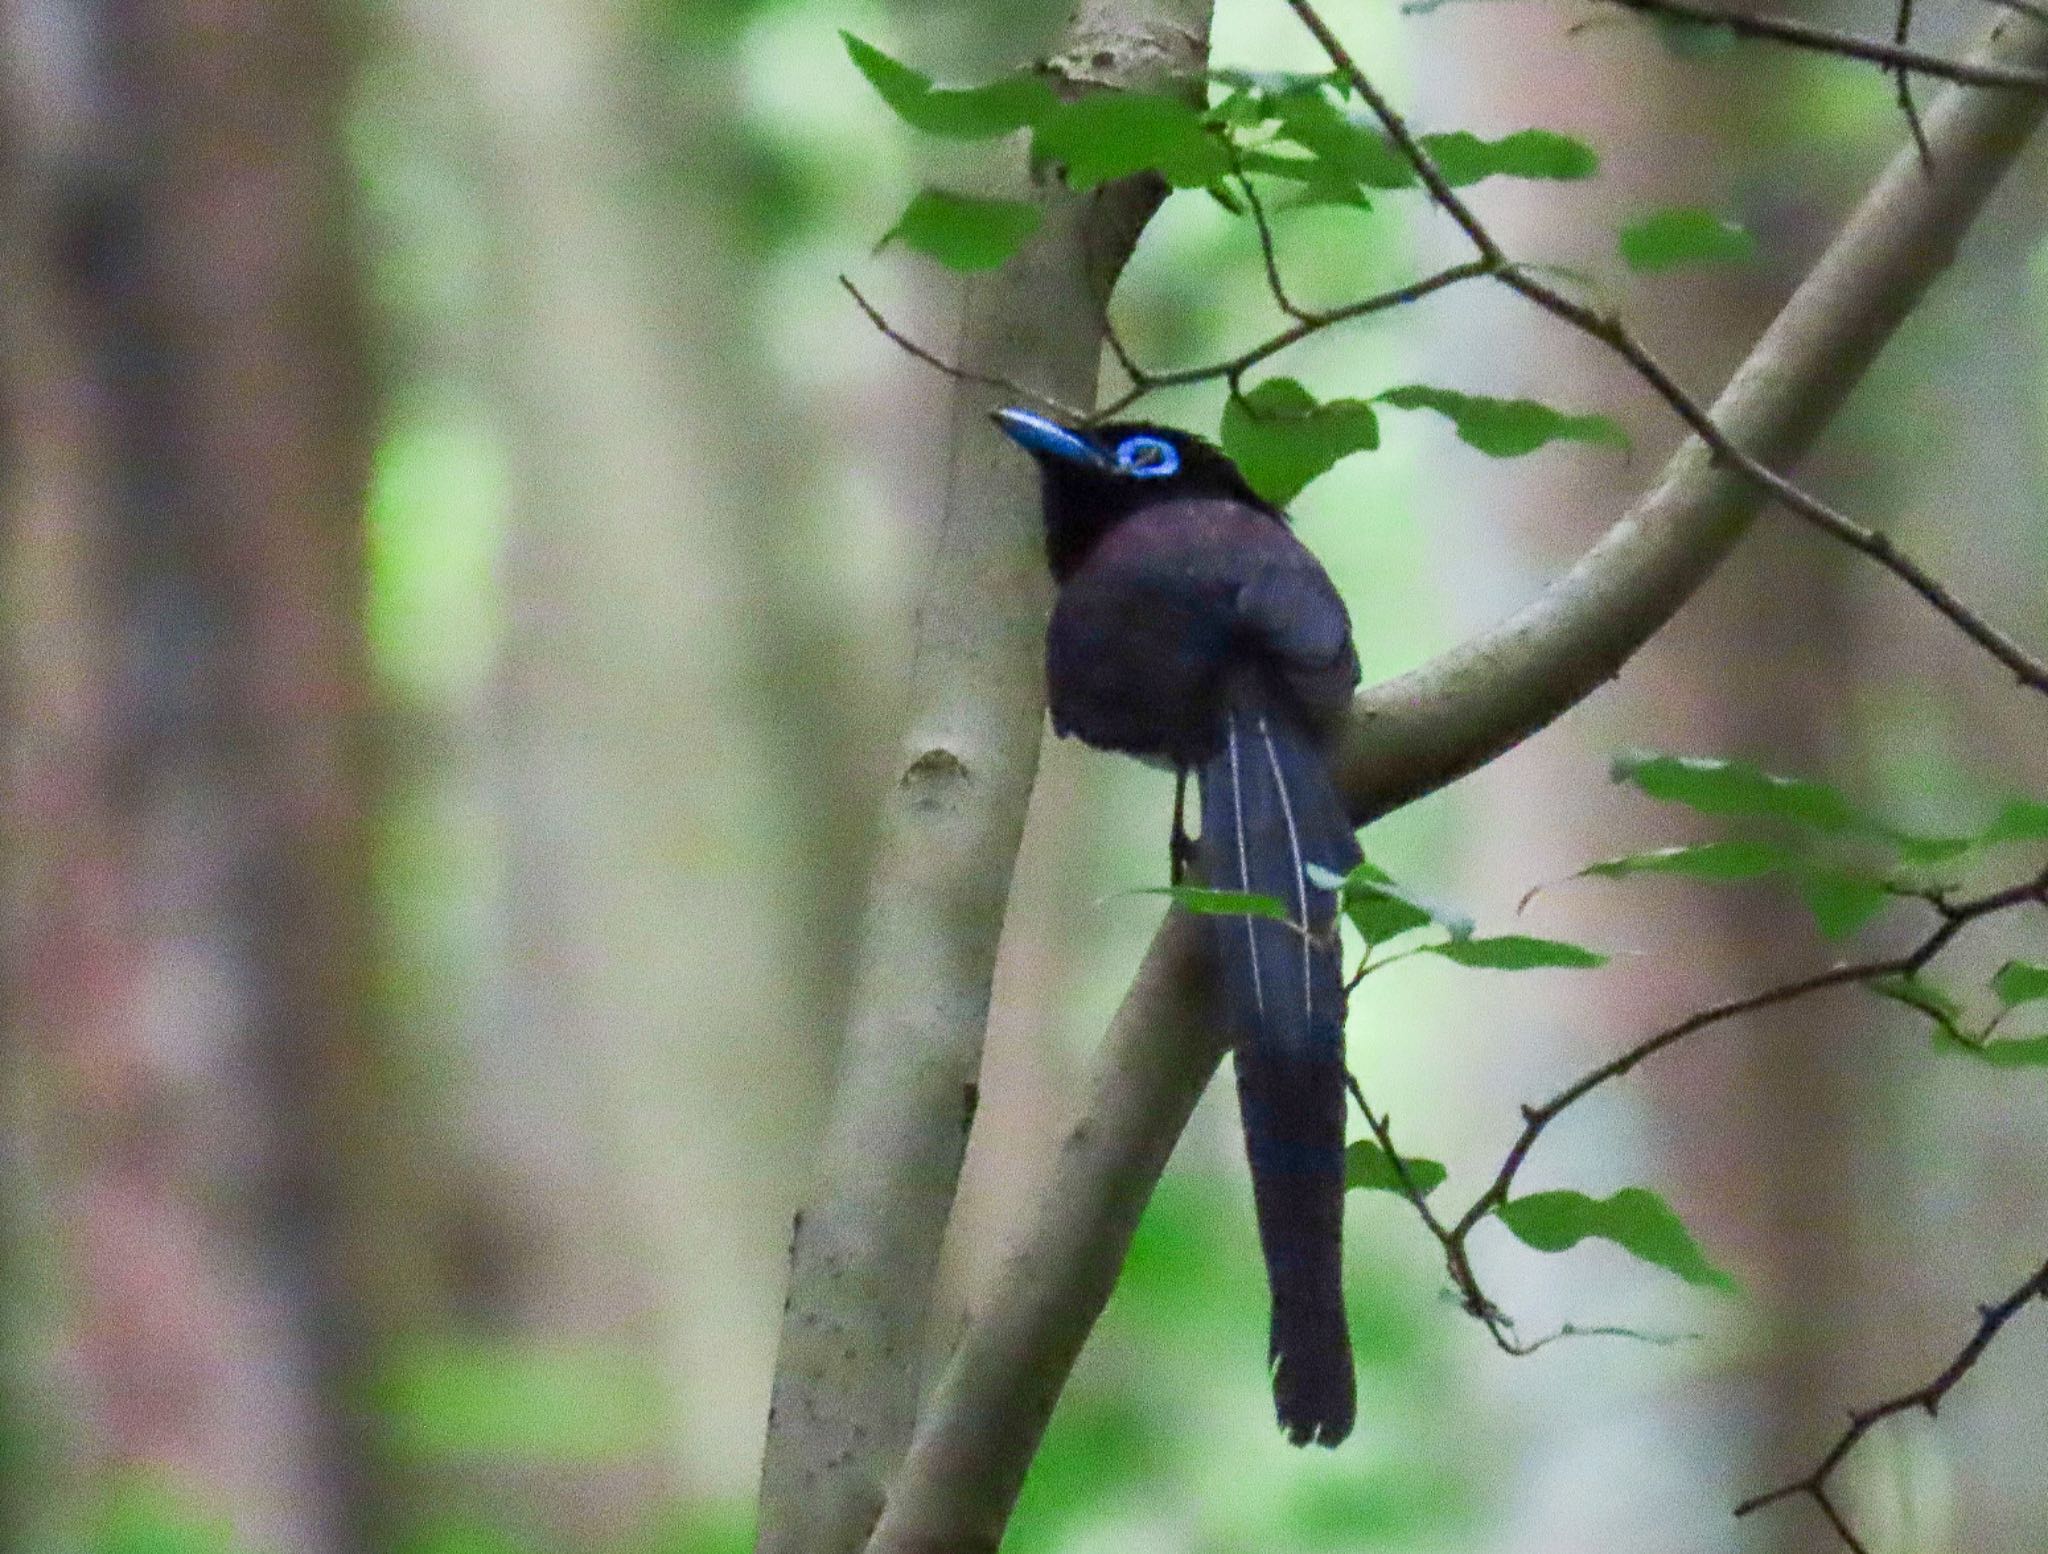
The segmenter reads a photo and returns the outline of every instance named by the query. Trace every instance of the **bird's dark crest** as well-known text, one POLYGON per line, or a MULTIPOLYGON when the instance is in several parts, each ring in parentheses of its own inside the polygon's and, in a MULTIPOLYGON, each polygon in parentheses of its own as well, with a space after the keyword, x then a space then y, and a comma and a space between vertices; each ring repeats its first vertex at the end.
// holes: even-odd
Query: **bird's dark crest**
POLYGON ((1285 525, 1286 513, 1257 495, 1232 460, 1213 443, 1195 433, 1151 422, 1119 421, 1066 429, 1097 456, 1092 460, 1028 445, 1042 473, 1048 559, 1056 579, 1073 573, 1101 536, 1133 513, 1164 502, 1197 496, 1234 501, 1285 525), (1156 439, 1170 445, 1178 455, 1173 471, 1162 479, 1118 466, 1117 452, 1136 439, 1156 439))

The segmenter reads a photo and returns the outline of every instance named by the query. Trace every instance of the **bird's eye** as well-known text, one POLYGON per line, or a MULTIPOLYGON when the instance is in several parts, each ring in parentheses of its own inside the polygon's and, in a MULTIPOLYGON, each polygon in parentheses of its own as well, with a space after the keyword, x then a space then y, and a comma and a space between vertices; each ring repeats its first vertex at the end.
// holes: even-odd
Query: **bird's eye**
POLYGON ((1169 477, 1179 469, 1180 456, 1173 444, 1160 437, 1141 434, 1126 438, 1116 449, 1115 458, 1118 467, 1127 474, 1141 478, 1169 477))

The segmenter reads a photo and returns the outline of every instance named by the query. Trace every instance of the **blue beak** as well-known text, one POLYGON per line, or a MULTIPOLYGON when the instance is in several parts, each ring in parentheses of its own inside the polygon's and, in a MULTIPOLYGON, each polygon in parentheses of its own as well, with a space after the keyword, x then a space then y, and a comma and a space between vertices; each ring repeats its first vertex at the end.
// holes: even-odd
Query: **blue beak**
POLYGON ((1109 457, 1079 433, 1053 420, 1026 409, 1012 407, 993 411, 990 416, 1004 433, 1034 456, 1055 458, 1071 463, 1097 468, 1111 468, 1109 457))

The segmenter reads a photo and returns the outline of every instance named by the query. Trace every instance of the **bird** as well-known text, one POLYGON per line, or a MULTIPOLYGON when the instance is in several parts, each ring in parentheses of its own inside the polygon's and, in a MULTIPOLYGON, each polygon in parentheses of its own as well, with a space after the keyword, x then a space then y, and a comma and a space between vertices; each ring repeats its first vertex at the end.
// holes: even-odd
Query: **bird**
POLYGON ((1253 914, 1208 916, 1231 1043, 1257 1223, 1271 1299, 1268 1363, 1278 1423, 1293 1444, 1339 1445, 1355 1424, 1356 1383, 1342 1288, 1345 1117, 1344 990, 1337 928, 1338 886, 1362 856, 1330 769, 1328 747, 1361 676, 1348 613, 1331 579, 1277 506, 1262 499, 1221 449, 1191 433, 1151 423, 1067 424, 1023 407, 993 411, 997 427, 1035 459, 1040 475, 1046 555, 1055 588, 1046 641, 1047 702, 1055 733, 1171 768, 1177 775, 1171 858, 1174 881, 1191 858, 1209 889, 1255 893, 1281 902, 1287 920, 1253 914), (1189 772, 1199 781, 1200 838, 1190 845, 1180 814, 1189 772))

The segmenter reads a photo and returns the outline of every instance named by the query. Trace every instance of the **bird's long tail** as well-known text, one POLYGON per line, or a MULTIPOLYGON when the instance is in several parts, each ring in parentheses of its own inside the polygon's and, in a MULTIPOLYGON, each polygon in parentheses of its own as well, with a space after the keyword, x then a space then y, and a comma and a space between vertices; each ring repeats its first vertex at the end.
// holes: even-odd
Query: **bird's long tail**
POLYGON ((1318 743, 1287 715, 1243 697, 1227 712, 1225 745, 1201 769, 1203 876, 1213 888, 1255 892, 1283 902, 1290 921, 1234 916, 1211 917, 1233 1036, 1242 1116, 1272 1303, 1270 1360, 1278 1421, 1294 1443, 1334 1446, 1348 1436, 1355 1418, 1355 1380, 1341 1285, 1341 1227, 1344 1189, 1345 1075, 1343 1049, 1344 996, 1333 892, 1315 884, 1310 864, 1342 877, 1361 857, 1318 743))

